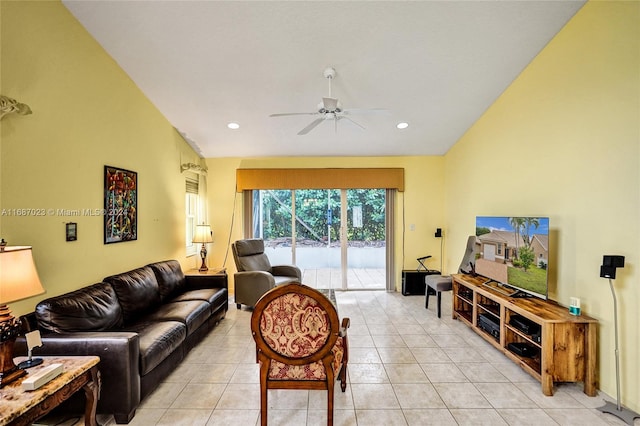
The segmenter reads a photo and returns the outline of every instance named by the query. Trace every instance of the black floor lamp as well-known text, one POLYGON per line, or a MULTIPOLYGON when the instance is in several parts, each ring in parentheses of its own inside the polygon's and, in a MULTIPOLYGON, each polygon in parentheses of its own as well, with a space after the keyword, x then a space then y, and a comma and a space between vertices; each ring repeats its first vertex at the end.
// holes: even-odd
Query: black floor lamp
POLYGON ((624 267, 624 256, 614 255, 604 255, 600 273, 600 277, 608 278, 613 298, 614 306, 615 347, 616 377, 617 400, 616 404, 606 401, 604 406, 598 408, 599 411, 611 414, 621 419, 629 425, 633 426, 635 418, 640 418, 639 414, 621 405, 620 384, 619 350, 618 339, 617 301, 613 284, 613 281, 616 277, 616 269, 619 267, 624 267))

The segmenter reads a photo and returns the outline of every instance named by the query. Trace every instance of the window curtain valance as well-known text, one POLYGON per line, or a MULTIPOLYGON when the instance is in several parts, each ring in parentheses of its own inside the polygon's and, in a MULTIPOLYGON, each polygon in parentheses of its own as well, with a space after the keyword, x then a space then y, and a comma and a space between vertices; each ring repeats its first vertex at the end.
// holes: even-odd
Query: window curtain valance
POLYGON ((247 190, 274 189, 375 189, 379 188, 394 189, 404 192, 404 168, 306 168, 304 169, 236 169, 236 191, 241 192, 247 190))

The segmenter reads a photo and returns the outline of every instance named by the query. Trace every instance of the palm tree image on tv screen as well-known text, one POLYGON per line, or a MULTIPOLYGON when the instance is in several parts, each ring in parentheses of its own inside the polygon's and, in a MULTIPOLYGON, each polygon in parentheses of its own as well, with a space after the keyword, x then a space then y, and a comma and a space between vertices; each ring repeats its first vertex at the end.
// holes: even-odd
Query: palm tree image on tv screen
POLYGON ((549 218, 545 217, 494 217, 478 216, 476 220, 476 232, 479 255, 476 260, 476 272, 490 279, 538 297, 546 298, 548 286, 547 275, 549 254, 548 250, 549 218))

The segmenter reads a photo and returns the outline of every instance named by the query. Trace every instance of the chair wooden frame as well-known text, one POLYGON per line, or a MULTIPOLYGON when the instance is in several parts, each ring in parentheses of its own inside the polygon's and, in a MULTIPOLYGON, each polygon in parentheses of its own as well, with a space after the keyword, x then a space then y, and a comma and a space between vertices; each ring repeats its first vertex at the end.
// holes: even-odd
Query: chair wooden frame
POLYGON ((261 426, 266 426, 268 417, 268 401, 267 397, 269 389, 298 389, 327 390, 328 405, 327 422, 329 426, 333 425, 334 388, 336 377, 334 369, 334 356, 333 349, 340 336, 344 352, 342 360, 337 376, 341 383, 342 393, 346 390, 348 351, 348 344, 346 331, 350 324, 349 318, 344 318, 340 324, 337 312, 333 303, 319 291, 299 283, 290 283, 276 287, 264 294, 256 304, 251 319, 252 334, 256 343, 257 355, 260 367, 261 426), (313 299, 328 317, 330 330, 325 342, 312 353, 306 356, 298 357, 287 356, 275 350, 264 337, 261 330, 261 322, 264 310, 275 300, 287 294, 299 294, 313 299), (286 365, 299 366, 320 362, 324 368, 326 378, 313 380, 307 379, 276 379, 269 377, 272 361, 277 361, 286 365))

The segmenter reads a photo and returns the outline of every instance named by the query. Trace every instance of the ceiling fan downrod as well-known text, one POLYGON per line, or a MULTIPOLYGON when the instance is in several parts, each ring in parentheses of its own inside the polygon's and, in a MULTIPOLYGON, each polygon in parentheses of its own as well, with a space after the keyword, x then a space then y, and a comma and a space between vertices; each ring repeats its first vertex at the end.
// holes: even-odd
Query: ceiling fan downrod
POLYGON ((323 76, 329 80, 329 98, 333 98, 332 93, 332 80, 336 75, 336 71, 335 69, 331 67, 327 67, 323 72, 323 76))

